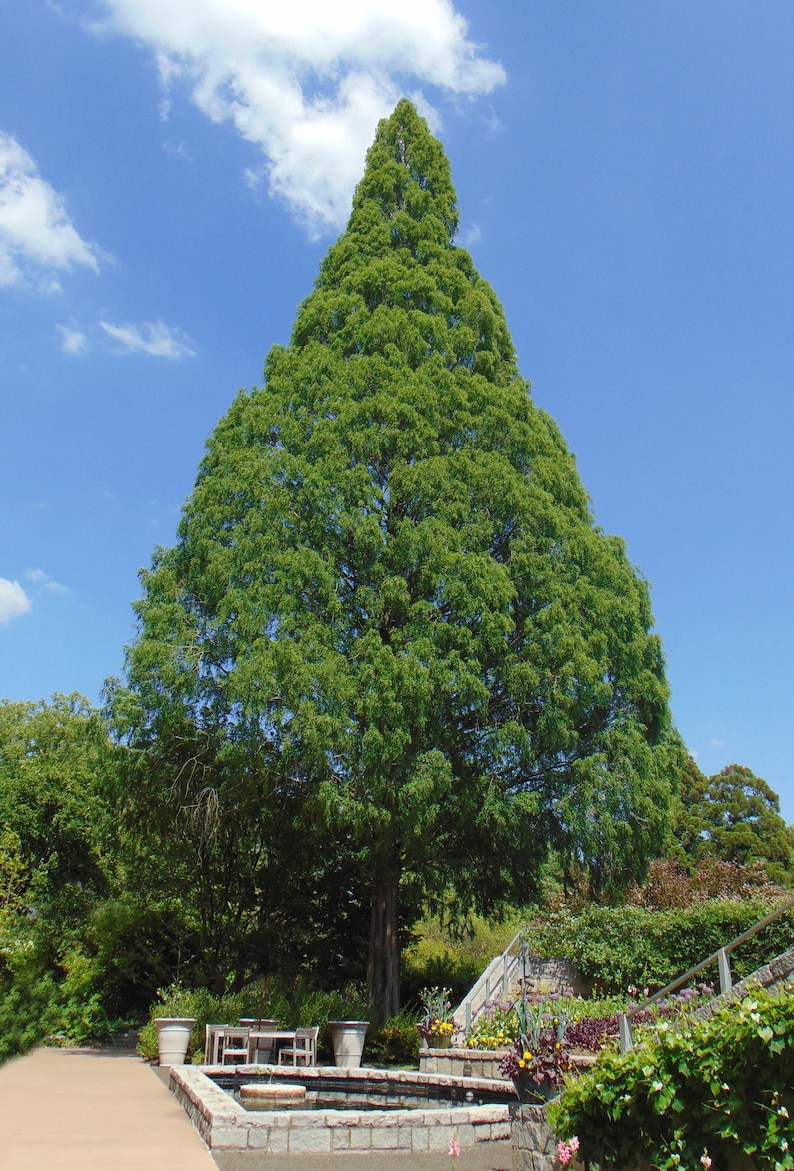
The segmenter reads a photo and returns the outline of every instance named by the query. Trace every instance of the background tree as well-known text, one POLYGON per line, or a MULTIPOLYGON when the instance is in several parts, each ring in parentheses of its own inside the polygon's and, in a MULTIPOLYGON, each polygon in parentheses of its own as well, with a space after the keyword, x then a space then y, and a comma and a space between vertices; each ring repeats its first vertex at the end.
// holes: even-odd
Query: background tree
POLYGON ((763 863, 770 878, 778 882, 791 882, 794 877, 794 831, 780 816, 779 797, 764 780, 742 765, 730 764, 711 777, 706 777, 690 757, 685 766, 674 810, 671 832, 674 843, 673 856, 690 867, 708 856, 744 866, 763 863))
MULTIPOLYGON (((185 825, 197 810, 211 810, 215 825, 240 824, 240 811, 258 809, 258 838, 272 847, 306 825, 319 826, 329 848, 346 843, 369 890, 368 984, 372 1011, 385 1016, 399 1005, 400 905, 441 906, 460 914, 530 897, 549 845, 589 869, 594 893, 604 895, 638 874, 663 840, 670 779, 682 765, 680 743, 671 730, 659 640, 653 633, 647 586, 628 562, 621 541, 596 529, 573 460, 552 420, 534 406, 518 369, 502 308, 464 250, 454 245, 458 214, 447 159, 410 103, 403 100, 377 130, 346 232, 328 252, 313 291, 299 310, 290 346, 270 350, 263 388, 239 395, 211 438, 173 548, 157 551, 138 607, 140 632, 129 653, 127 683, 113 697, 131 742, 152 765, 145 793, 173 800, 185 825)), ((185 881, 202 882, 206 853, 183 862, 185 881)))
POLYGON ((116 749, 111 742, 103 718, 81 696, 54 696, 50 702, 0 703, 0 1058, 39 1040, 46 1032, 70 1028, 78 1039, 106 1021, 116 987, 108 968, 97 962, 97 947, 92 915, 114 892, 116 836, 113 800, 116 749))

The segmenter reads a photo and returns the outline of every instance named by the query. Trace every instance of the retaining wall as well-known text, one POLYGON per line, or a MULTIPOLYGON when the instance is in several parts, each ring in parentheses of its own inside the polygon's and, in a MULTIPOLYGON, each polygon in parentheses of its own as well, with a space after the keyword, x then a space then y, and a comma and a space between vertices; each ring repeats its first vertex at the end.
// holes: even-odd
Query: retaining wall
MULTIPOLYGON (((211 1080, 199 1066, 176 1066, 171 1069, 170 1087, 212 1152, 256 1151, 262 1154, 312 1153, 325 1154, 381 1153, 446 1154, 453 1139, 463 1148, 510 1139, 508 1105, 477 1105, 425 1110, 334 1110, 248 1111, 211 1080)), ((340 1083, 360 1080, 420 1083, 429 1080, 413 1071, 359 1070, 315 1067, 300 1070, 300 1082, 310 1088, 313 1078, 338 1078, 340 1083)), ((278 1077, 278 1067, 257 1065, 239 1068, 235 1070, 252 1081, 264 1075, 278 1077)), ((442 1085, 460 1084, 460 1079, 438 1077, 431 1080, 442 1085)), ((465 1088, 478 1089, 477 1079, 471 1079, 465 1088)), ((494 1089, 493 1081, 479 1088, 494 1089)), ((216 1071, 228 1075, 229 1066, 216 1071)))

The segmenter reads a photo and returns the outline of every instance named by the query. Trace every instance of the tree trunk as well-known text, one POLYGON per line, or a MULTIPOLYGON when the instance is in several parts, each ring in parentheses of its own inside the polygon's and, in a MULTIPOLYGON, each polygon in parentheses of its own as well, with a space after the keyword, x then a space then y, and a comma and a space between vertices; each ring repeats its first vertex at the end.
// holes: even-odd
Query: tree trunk
POLYGON ((400 984, 400 950, 398 926, 398 906, 399 866, 390 860, 378 864, 373 880, 372 892, 369 950, 368 955, 368 1005, 374 1021, 381 1023, 399 1011, 400 984))

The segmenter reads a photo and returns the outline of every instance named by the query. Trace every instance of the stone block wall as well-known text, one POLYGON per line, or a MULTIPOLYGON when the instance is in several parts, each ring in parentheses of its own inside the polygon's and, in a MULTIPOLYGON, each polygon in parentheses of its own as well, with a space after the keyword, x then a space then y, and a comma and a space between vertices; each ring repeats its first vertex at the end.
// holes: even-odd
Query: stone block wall
POLYGON ((561 957, 550 957, 548 958, 530 958, 527 963, 527 989, 530 993, 539 994, 554 992, 562 992, 567 988, 572 987, 575 995, 589 996, 592 985, 581 977, 572 961, 561 957))
POLYGON ((521 1104, 516 1102, 509 1105, 512 1151, 512 1171, 555 1171, 559 1171, 559 1164, 556 1159, 556 1140, 547 1121, 547 1111, 544 1105, 521 1104))

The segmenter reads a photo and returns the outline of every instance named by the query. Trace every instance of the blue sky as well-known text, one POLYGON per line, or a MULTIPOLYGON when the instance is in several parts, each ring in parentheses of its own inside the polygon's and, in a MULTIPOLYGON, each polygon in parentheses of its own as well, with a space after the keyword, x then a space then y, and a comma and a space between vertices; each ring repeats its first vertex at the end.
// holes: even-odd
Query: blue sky
POLYGON ((461 206, 461 238, 501 300, 534 399, 555 417, 574 452, 599 525, 625 538, 630 557, 648 579, 667 660, 675 721, 702 770, 711 774, 733 761, 749 766, 780 792, 783 815, 794 822, 792 759, 792 430, 794 403, 794 7, 789 0, 527 0, 349 0, 342 2, 243 0, 0 0, 0 697, 33 699, 76 690, 97 701, 105 678, 121 671, 139 589, 137 575, 157 544, 170 544, 207 437, 239 388, 257 384, 269 346, 287 342, 297 305, 310 290, 322 256, 341 227, 376 122, 405 93, 417 100, 446 146, 461 206))

